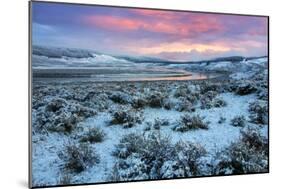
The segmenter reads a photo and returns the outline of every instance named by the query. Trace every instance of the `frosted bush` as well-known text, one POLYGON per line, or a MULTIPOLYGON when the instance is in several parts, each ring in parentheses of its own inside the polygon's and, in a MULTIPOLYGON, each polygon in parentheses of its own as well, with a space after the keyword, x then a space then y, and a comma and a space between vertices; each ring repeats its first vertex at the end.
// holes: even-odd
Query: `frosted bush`
POLYGON ((221 98, 215 98, 213 101, 213 106, 216 107, 225 107, 227 104, 227 102, 221 98))
POLYGON ((125 93, 121 92, 114 92, 113 94, 109 96, 109 100, 110 99, 114 102, 122 104, 128 104, 132 102, 132 97, 129 95, 125 93))
POLYGON ((219 90, 221 87, 217 84, 212 83, 208 81, 203 82, 200 86, 201 95, 202 94, 204 94, 208 92, 219 92, 219 90))
POLYGON ((147 101, 144 99, 139 97, 135 97, 132 101, 132 107, 138 109, 145 107, 147 105, 147 101))
POLYGON ((71 143, 66 145, 64 149, 60 152, 58 154, 59 158, 63 160, 64 162, 64 169, 68 170, 72 172, 79 173, 83 171, 97 163, 99 163, 100 159, 99 155, 95 153, 95 148, 86 143, 82 144, 71 144, 71 143))
POLYGON ((247 95, 253 93, 257 91, 257 89, 254 82, 250 81, 245 81, 247 80, 243 81, 242 81, 236 86, 235 93, 239 95, 247 95))
POLYGON ((226 118, 221 116, 218 121, 219 124, 225 123, 226 119, 226 118))
POLYGON ((231 121, 231 125, 235 127, 245 127, 246 123, 246 120, 244 116, 242 115, 243 116, 238 115, 240 116, 235 116, 231 121))
POLYGON ((185 99, 192 103, 193 104, 197 104, 195 103, 199 100, 200 94, 196 92, 196 93, 187 94, 185 97, 185 99))
POLYGON ((199 129, 208 129, 208 123, 203 121, 203 118, 198 115, 192 116, 188 115, 190 114, 186 114, 182 116, 179 122, 173 129, 174 131, 185 132, 190 130, 199 129))
POLYGON ((181 98, 186 100, 192 103, 193 105, 199 98, 199 89, 197 89, 197 87, 193 85, 184 86, 186 85, 182 86, 181 86, 176 89, 174 93, 174 97, 179 98, 181 98))
POLYGON ((249 109, 250 115, 249 117, 251 122, 258 124, 268 124, 268 106, 267 101, 263 101, 259 100, 249 104, 249 109))
POLYGON ((163 104, 164 96, 160 93, 156 93, 154 94, 153 94, 148 97, 147 98, 148 105, 153 108, 159 108, 163 106, 163 104))
POLYGON ((59 98, 53 98, 45 107, 43 106, 37 111, 36 118, 37 118, 34 125, 35 126, 35 130, 39 132, 46 131, 59 132, 67 134, 71 133, 74 130, 78 127, 78 123, 89 117, 94 116, 96 115, 96 111, 90 108, 85 107, 75 103, 70 103, 67 101, 63 99, 59 98))
POLYGON ((258 99, 268 101, 269 94, 268 93, 268 88, 259 88, 257 91, 257 95, 258 99))
POLYGON ((130 155, 132 156, 127 157, 127 159, 120 159, 115 163, 111 172, 107 180, 110 182, 115 181, 126 181, 139 180, 150 179, 148 173, 147 175, 148 169, 148 167, 139 156, 135 155, 130 155))
POLYGON ((187 86, 180 86, 175 90, 174 95, 174 97, 178 98, 179 97, 184 97, 191 93, 191 92, 187 86))
POLYGON ((178 101, 171 98, 166 98, 164 99, 163 100, 163 106, 166 110, 170 110, 175 108, 178 103, 178 101))
POLYGON ((236 142, 231 144, 228 148, 219 153, 216 159, 217 164, 214 166, 214 170, 215 174, 223 175, 228 174, 236 174, 255 173, 259 172, 259 173, 268 171, 268 140, 263 136, 260 133, 257 129, 249 128, 240 132, 242 136, 240 140, 236 142))
POLYGON ((88 132, 83 135, 80 140, 80 142, 87 142, 94 143, 98 143, 103 141, 106 135, 104 131, 101 129, 97 127, 93 127, 95 128, 90 128, 88 132))
POLYGON ((214 107, 214 102, 213 102, 216 96, 217 96, 217 92, 213 91, 209 91, 204 94, 202 95, 201 96, 200 100, 201 104, 200 108, 203 109, 209 109, 213 107, 214 107))
POLYGON ((196 176, 201 174, 201 170, 199 168, 200 161, 199 160, 202 156, 206 155, 207 152, 206 151, 201 145, 195 143, 183 142, 178 142, 175 147, 177 152, 178 152, 177 159, 176 159, 179 165, 183 170, 184 168, 185 177, 192 176, 196 176))
POLYGON ((123 109, 125 110, 120 110, 113 112, 112 117, 112 119, 110 123, 111 125, 120 124, 125 128, 130 128, 136 125, 141 123, 143 118, 142 113, 137 111, 131 110, 127 110, 123 109))
POLYGON ((169 124, 169 120, 167 119, 162 119, 156 118, 154 121, 153 128, 156 129, 160 129, 160 127, 164 126, 168 126, 169 124))
POLYGON ((130 133, 132 134, 125 135, 120 141, 118 145, 116 145, 116 148, 114 152, 113 150, 113 155, 119 158, 126 158, 132 154, 135 153, 139 153, 143 147, 144 143, 144 138, 140 135, 134 134, 136 133, 130 133))
POLYGON ((46 111, 56 112, 67 105, 67 103, 64 99, 58 98, 56 99, 52 99, 46 106, 46 111))
POLYGON ((77 116, 69 113, 63 113, 58 116, 54 118, 53 122, 47 124, 47 129, 50 131, 57 132, 61 132, 67 134, 71 133, 73 130, 77 128, 78 119, 77 116))
POLYGON ((175 106, 175 110, 180 111, 180 112, 185 111, 190 112, 195 111, 195 108, 194 108, 192 103, 182 97, 181 98, 180 96, 179 101, 175 106))
POLYGON ((120 158, 116 163, 109 179, 115 181, 133 180, 144 179, 152 179, 171 178, 191 176, 201 175, 200 164, 200 158, 206 154, 206 150, 199 145, 187 142, 179 142, 175 144, 172 144, 170 138, 154 133, 145 136, 135 135, 131 135, 128 141, 126 136, 126 140, 120 141, 120 143, 116 148, 119 149, 117 154, 120 154, 120 152, 126 152, 130 151, 132 153, 125 153, 125 156, 116 156, 120 158), (126 150, 120 150, 120 144, 127 145, 126 150), (130 146, 133 146, 132 150, 128 150, 130 146))

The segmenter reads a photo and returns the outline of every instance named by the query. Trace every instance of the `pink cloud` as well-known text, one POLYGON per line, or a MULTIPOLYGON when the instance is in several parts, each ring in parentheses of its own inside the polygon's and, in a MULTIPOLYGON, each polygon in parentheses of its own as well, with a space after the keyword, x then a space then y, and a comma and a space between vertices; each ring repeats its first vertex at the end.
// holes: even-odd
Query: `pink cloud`
POLYGON ((90 17, 85 17, 84 20, 85 23, 91 25, 95 25, 105 29, 114 30, 136 30, 143 24, 138 21, 127 18, 116 17, 110 16, 88 16, 90 17))
MULTIPOLYGON (((159 33, 170 34, 187 37, 195 34, 201 32, 206 32, 210 31, 215 32, 223 31, 223 28, 216 18, 201 16, 197 16, 191 19, 187 17, 183 17, 176 19, 161 19, 153 20, 136 17, 128 18, 130 17, 110 16, 105 16, 98 15, 94 16, 88 16, 83 19, 85 23, 91 26, 97 26, 108 30, 119 31, 133 31, 142 30, 159 33)), ((165 13, 166 17, 174 14, 168 13, 161 11, 156 11, 156 12, 148 10, 142 10, 140 14, 144 14, 151 16, 154 14, 159 16, 165 13)))
POLYGON ((180 33, 184 31, 185 33, 186 29, 187 28, 178 28, 181 26, 173 26, 171 23, 159 21, 160 22, 151 22, 136 18, 125 18, 121 17, 105 16, 91 16, 85 18, 85 22, 90 25, 98 26, 109 30, 125 31, 140 30, 144 30, 152 32, 169 33, 175 33, 179 31, 180 33))
POLYGON ((139 15, 149 17, 153 17, 167 20, 176 19, 180 17, 179 13, 177 12, 166 11, 158 10, 141 9, 132 9, 131 12, 136 14, 139 15))

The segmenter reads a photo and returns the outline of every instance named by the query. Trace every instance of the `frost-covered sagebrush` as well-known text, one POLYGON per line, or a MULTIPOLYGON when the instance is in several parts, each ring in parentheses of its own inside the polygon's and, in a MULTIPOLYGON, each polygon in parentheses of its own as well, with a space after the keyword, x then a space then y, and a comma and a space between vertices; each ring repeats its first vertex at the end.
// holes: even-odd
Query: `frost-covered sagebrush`
POLYGON ((179 142, 175 144, 172 144, 170 138, 165 136, 161 136, 160 134, 153 133, 148 135, 141 135, 131 134, 124 137, 116 147, 114 155, 120 159, 117 161, 111 174, 109 180, 118 181, 130 180, 149 179, 174 178, 200 175, 201 172, 200 167, 200 158, 204 156, 206 153, 205 149, 199 145, 187 142, 179 142))
POLYGON ((87 142, 94 143, 98 143, 103 141, 106 135, 104 131, 101 128, 97 127, 93 127, 95 128, 90 128, 88 132, 87 132, 80 138, 80 142, 87 142))
POLYGON ((112 119, 110 123, 112 125, 120 124, 121 125, 125 128, 130 128, 136 125, 141 123, 143 118, 141 112, 128 109, 123 109, 125 110, 118 110, 112 113, 112 119))
POLYGON ((238 141, 233 143, 227 148, 221 152, 219 154, 216 158, 216 163, 214 166, 214 170, 215 174, 225 175, 226 174, 236 174, 247 173, 268 172, 268 140, 263 136, 260 133, 257 129, 253 128, 248 128, 248 129, 241 131, 241 139, 238 141))
POLYGON ((235 116, 231 121, 231 125, 235 127, 245 127, 246 123, 246 119, 245 116, 241 115, 237 115, 239 116, 235 116))
POLYGON ((77 144, 71 143, 66 145, 64 149, 60 152, 58 154, 59 158, 64 161, 64 163, 63 168, 71 172, 79 173, 96 164, 100 162, 100 158, 98 154, 96 153, 95 148, 86 143, 82 144, 77 144))
POLYGON ((249 108, 250 116, 249 115, 251 122, 258 124, 268 124, 268 105, 267 101, 260 100, 249 104, 249 108))
POLYGON ((201 129, 208 129, 208 123, 203 120, 205 118, 200 117, 199 115, 191 116, 188 114, 186 114, 182 116, 178 124, 174 127, 173 128, 174 131, 185 132, 190 130, 201 129))

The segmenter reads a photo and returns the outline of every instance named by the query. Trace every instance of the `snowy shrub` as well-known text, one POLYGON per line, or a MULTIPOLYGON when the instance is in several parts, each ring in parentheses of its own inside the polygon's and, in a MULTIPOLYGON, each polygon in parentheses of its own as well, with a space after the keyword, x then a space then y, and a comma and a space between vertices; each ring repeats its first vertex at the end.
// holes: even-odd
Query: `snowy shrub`
POLYGON ((142 113, 140 112, 135 111, 131 110, 121 110, 113 112, 113 117, 110 123, 110 124, 115 125, 115 124, 119 124, 123 125, 124 128, 130 128, 134 126, 135 124, 143 122, 142 121, 142 113))
POLYGON ((199 168, 199 163, 200 165, 199 159, 207 153, 206 151, 201 145, 193 143, 187 142, 180 142, 175 145, 175 147, 178 154, 176 161, 177 159, 180 168, 183 169, 185 174, 184 177, 200 175, 201 170, 199 168))
POLYGON ((268 172, 268 140, 260 134, 258 130, 249 128, 245 131, 241 131, 242 136, 240 140, 232 144, 227 148, 218 154, 217 163, 214 169, 215 174, 223 175, 228 174, 239 174, 263 172, 268 172))
POLYGON ((226 118, 221 116, 219 119, 218 123, 220 124, 225 123, 226 119, 226 118))
POLYGON ((162 119, 156 118, 154 121, 153 127, 154 129, 158 129, 159 131, 160 127, 164 126, 168 126, 169 124, 169 120, 167 119, 162 119))
POLYGON ((174 97, 184 99, 192 103, 193 104, 198 100, 199 96, 199 89, 195 88, 197 87, 193 85, 188 85, 190 86, 181 86, 176 89, 174 93, 174 97))
POLYGON ((267 150, 268 144, 268 140, 263 136, 261 134, 258 129, 254 128, 247 128, 246 130, 242 130, 241 132, 242 138, 241 136, 241 141, 245 144, 246 144, 251 148, 256 149, 254 150, 260 151, 265 150, 267 156, 268 152, 267 150))
POLYGON ((77 115, 77 116, 83 120, 84 118, 88 118, 96 115, 97 113, 97 112, 90 108, 85 107, 80 105, 76 105, 73 107, 71 107, 70 111, 72 111, 72 113, 77 115))
POLYGON ((268 93, 268 89, 266 88, 259 88, 257 91, 257 95, 258 99, 268 101, 269 94, 268 93))
POLYGON ((130 133, 132 134, 125 135, 120 141, 118 145, 116 145, 116 149, 113 151, 113 155, 119 158, 126 158, 133 153, 139 153, 141 149, 142 149, 144 144, 144 140, 143 136, 135 134, 136 133, 130 133))
POLYGON ((123 181, 140 180, 149 179, 149 175, 145 172, 147 172, 147 165, 145 165, 143 161, 136 155, 132 155, 128 157, 126 158, 128 159, 120 159, 115 163, 109 176, 107 179, 109 182, 116 181, 123 181))
POLYGON ((200 94, 196 92, 197 93, 191 93, 185 96, 186 100, 187 100, 193 104, 195 104, 199 98, 200 94))
POLYGON ((36 131, 41 133, 50 131, 53 132, 60 132, 66 134, 70 134, 74 129, 78 128, 78 123, 89 117, 96 115, 96 111, 93 110, 93 109, 82 106, 76 103, 70 103, 67 101, 63 99, 59 98, 55 98, 51 100, 45 105, 36 110, 36 120, 34 120, 35 123, 33 124, 36 131))
POLYGON ((210 109, 214 107, 218 108, 223 107, 225 107, 227 104, 227 102, 221 98, 217 97, 212 99, 213 98, 207 98, 203 97, 201 101, 201 109, 210 109))
POLYGON ((200 108, 203 109, 211 109, 213 106, 212 101, 207 98, 204 98, 200 100, 201 104, 200 108))
POLYGON ((166 108, 164 109, 169 110, 174 109, 175 105, 176 107, 177 101, 174 100, 170 98, 166 98, 164 99, 163 100, 163 108, 166 108))
POLYGON ((266 101, 262 101, 260 100, 249 104, 249 109, 250 115, 249 117, 251 122, 258 124, 268 124, 268 105, 266 101))
POLYGON ((201 146, 200 145, 188 142, 179 142, 175 145, 175 149, 176 155, 174 156, 176 157, 171 160, 165 161, 163 165, 161 167, 160 174, 161 178, 176 178, 183 177, 198 176, 203 174, 203 170, 200 168, 202 167, 200 159, 206 155, 206 150, 201 146))
POLYGON ((118 181, 130 180, 147 179, 154 179, 171 178, 191 176, 201 175, 200 164, 200 158, 206 154, 206 151, 199 145, 187 142, 179 142, 173 145, 169 137, 164 137, 159 134, 153 133, 149 135, 136 137, 134 135, 134 140, 130 140, 134 147, 141 139, 141 145, 138 145, 137 149, 133 153, 127 154, 117 161, 110 176, 109 180, 118 181))
POLYGON ((78 144, 80 145, 74 144, 69 144, 65 146, 64 150, 58 153, 59 158, 63 160, 64 162, 64 169, 72 172, 79 173, 92 166, 100 161, 100 158, 98 154, 96 154, 95 149, 85 142, 84 144, 78 144))
POLYGON ((66 106, 66 104, 67 104, 65 100, 60 98, 56 98, 58 99, 52 99, 46 106, 46 111, 48 111, 55 112, 66 106))
POLYGON ((191 93, 191 92, 187 86, 180 86, 175 90, 174 95, 174 97, 178 98, 179 97, 183 97, 188 96, 186 95, 191 93))
POLYGON ((250 81, 243 81, 237 85, 236 88, 235 93, 239 95, 247 95, 253 93, 257 91, 257 89, 254 83, 250 81))
POLYGON ((136 97, 136 99, 135 97, 132 101, 132 107, 136 109, 139 109, 145 107, 147 105, 147 101, 141 98, 136 97))
POLYGON ((225 107, 227 104, 227 102, 221 98, 218 98, 218 97, 214 99, 213 102, 213 106, 216 107, 225 107))
POLYGON ((143 124, 145 124, 144 131, 150 131, 152 129, 153 123, 149 121, 147 121, 143 124))
POLYGON ((126 104, 131 103, 132 99, 133 98, 129 95, 125 93, 121 92, 114 92, 113 94, 109 96, 109 100, 110 99, 114 102, 122 104, 126 104))
POLYGON ((164 98, 161 94, 162 93, 158 93, 150 95, 147 99, 148 105, 153 108, 158 108, 162 107, 164 98))
POLYGON ((203 97, 206 98, 207 98, 211 100, 215 98, 218 94, 216 91, 208 91, 205 93, 203 93, 203 97))
POLYGON ((77 126, 78 120, 77 116, 76 116, 72 114, 68 114, 64 113, 57 116, 56 116, 52 122, 46 125, 47 126, 47 130, 54 132, 59 132, 67 134, 71 133, 77 126))
POLYGON ((150 125, 146 125, 144 128, 144 131, 150 131, 151 130, 151 126, 150 125))
POLYGON ((101 129, 97 127, 96 127, 89 129, 89 130, 85 135, 81 137, 80 142, 87 142, 94 143, 98 143, 103 141, 105 137, 105 132, 101 129))
POLYGON ((178 124, 173 129, 174 131, 185 132, 190 130, 199 129, 208 129, 208 123, 203 121, 203 118, 198 115, 192 116, 186 114, 182 116, 178 124))
POLYGON ((217 95, 217 92, 211 91, 209 91, 207 92, 201 96, 200 100, 201 104, 200 108, 203 109, 209 109, 213 107, 214 107, 214 103, 213 101, 217 95))
POLYGON ((206 81, 202 83, 200 87, 201 94, 203 94, 209 92, 218 92, 220 88, 221 87, 217 84, 211 83, 207 81, 206 81))
POLYGON ((243 115, 241 116, 235 116, 231 121, 231 125, 235 127, 245 127, 246 124, 246 120, 244 116, 243 115))
POLYGON ((182 97, 180 97, 179 100, 180 100, 175 106, 175 110, 180 111, 180 112, 185 111, 190 112, 195 111, 195 109, 192 104, 192 103, 182 97))
POLYGON ((157 134, 153 133, 145 137, 144 141, 145 141, 141 151, 139 155, 143 163, 143 164, 147 165, 146 175, 147 173, 151 179, 158 179, 162 178, 162 176, 160 172, 161 168, 162 167, 164 162, 175 157, 176 152, 174 146, 171 142, 171 138, 164 136, 160 136, 160 134, 157 134))

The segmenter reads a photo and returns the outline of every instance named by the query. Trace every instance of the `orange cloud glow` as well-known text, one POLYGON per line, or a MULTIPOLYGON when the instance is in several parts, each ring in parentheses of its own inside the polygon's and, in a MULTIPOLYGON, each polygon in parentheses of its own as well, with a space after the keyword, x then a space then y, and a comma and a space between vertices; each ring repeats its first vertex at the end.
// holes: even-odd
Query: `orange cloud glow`
POLYGON ((171 53, 172 52, 190 52, 194 50, 198 52, 214 51, 219 52, 226 52, 232 49, 232 50, 234 49, 227 46, 228 45, 216 44, 189 44, 178 42, 174 42, 176 43, 164 43, 154 47, 138 48, 137 51, 142 53, 145 54, 157 54, 165 52, 171 53))

